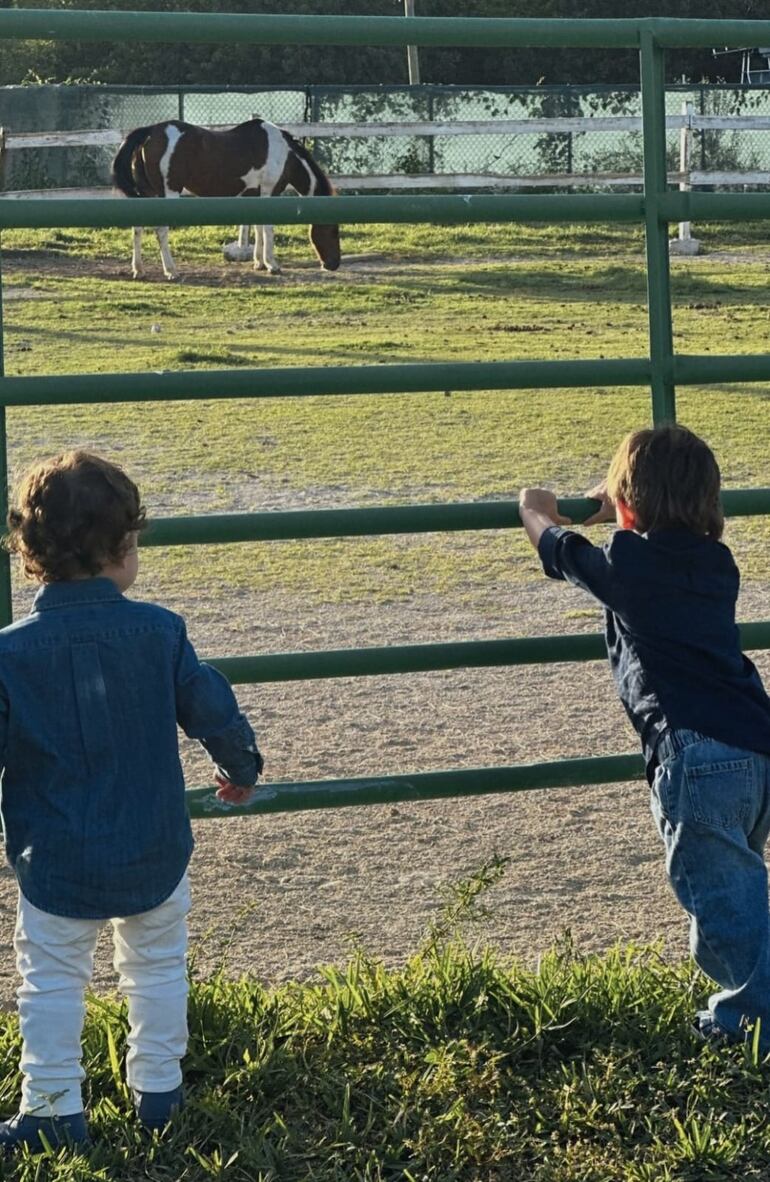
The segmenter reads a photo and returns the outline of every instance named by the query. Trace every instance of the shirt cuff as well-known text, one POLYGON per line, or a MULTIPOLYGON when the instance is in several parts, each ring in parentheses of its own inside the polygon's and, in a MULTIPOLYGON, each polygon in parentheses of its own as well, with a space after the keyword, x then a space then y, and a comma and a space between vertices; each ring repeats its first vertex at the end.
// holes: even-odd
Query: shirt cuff
POLYGON ((541 535, 538 545, 538 554, 542 564, 545 575, 550 578, 564 580, 565 576, 559 562, 559 553, 561 549, 561 541, 563 537, 571 536, 574 532, 563 527, 554 525, 546 529, 541 535))

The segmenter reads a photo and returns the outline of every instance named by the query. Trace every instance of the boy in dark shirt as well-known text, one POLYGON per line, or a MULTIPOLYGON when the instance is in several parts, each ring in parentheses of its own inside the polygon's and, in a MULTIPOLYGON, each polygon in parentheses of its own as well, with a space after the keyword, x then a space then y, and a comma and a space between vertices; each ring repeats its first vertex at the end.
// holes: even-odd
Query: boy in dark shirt
POLYGON ((759 1020, 761 1047, 770 1051, 770 919, 766 868, 762 853, 770 828, 770 701, 753 664, 742 653, 734 614, 740 578, 731 553, 721 542, 720 470, 707 444, 682 426, 667 426, 633 432, 621 444, 612 461, 606 483, 590 495, 601 497, 602 507, 586 524, 616 519, 619 529, 602 548, 564 526, 554 494, 544 489, 522 489, 519 504, 520 518, 549 578, 564 579, 590 592, 604 606, 608 655, 622 703, 642 742, 651 789, 652 812, 666 847, 666 868, 674 893, 691 918, 690 949, 700 968, 723 987, 695 1019, 696 1030, 705 1038, 738 1041, 759 1020))

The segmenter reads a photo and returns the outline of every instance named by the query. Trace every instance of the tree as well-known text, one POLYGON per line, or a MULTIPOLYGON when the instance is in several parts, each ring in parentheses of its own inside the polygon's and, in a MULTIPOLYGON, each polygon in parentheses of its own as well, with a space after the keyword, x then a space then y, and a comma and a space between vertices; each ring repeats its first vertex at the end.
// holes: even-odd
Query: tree
MULTIPOLYGON (((402 48, 220 45, 163 45, 148 43, 0 42, 0 73, 6 85, 32 78, 58 82, 71 80, 136 84, 301 85, 406 84, 406 56, 402 48)), ((558 84, 562 83, 639 85, 639 68, 636 51, 599 50, 589 51, 527 49, 421 48, 420 57, 422 81, 467 86, 558 84)), ((470 7, 466 0, 416 0, 418 15, 551 18, 574 17, 574 0, 478 0, 470 7)), ((403 0, 279 0, 223 0, 231 13, 285 13, 331 15, 398 15, 403 12, 403 0)), ((764 14, 759 0, 634 0, 634 15, 708 19, 760 19, 764 14)), ((709 50, 677 50, 667 54, 667 75, 670 80, 716 81, 724 65, 714 60, 709 50)), ((151 9, 155 11, 211 11, 211 0, 57 0, 53 7, 85 9, 151 9)), ((618 16, 618 0, 582 0, 581 17, 610 18, 618 16)), ((0 6, 51 8, 50 0, 0 0, 0 6)))

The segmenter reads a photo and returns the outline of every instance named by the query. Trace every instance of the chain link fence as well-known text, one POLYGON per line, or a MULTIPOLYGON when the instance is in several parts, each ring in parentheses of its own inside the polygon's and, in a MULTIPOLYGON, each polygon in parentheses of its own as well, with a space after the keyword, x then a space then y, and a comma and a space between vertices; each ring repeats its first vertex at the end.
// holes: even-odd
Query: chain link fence
MULTIPOLYGON (((638 88, 605 87, 471 88, 425 85, 417 87, 197 88, 39 85, 24 87, 0 87, 0 126, 8 133, 103 129, 122 131, 172 118, 205 125, 232 125, 258 115, 282 125, 312 122, 371 124, 382 122, 438 122, 574 118, 641 117, 641 98, 638 88)), ((517 132, 513 134, 414 135, 316 138, 307 144, 331 176, 413 174, 474 174, 533 178, 558 174, 640 174, 642 167, 642 134, 634 130, 599 130, 517 132)), ((57 147, 7 152, 2 187, 8 190, 108 186, 112 148, 57 147)), ((705 130, 694 130, 692 166, 700 171, 770 171, 770 134, 765 130, 705 130)), ((770 87, 672 86, 666 94, 667 114, 680 116, 685 102, 691 103, 695 115, 731 116, 770 115, 770 87)), ((668 133, 670 166, 675 172, 679 159, 679 132, 668 133)))

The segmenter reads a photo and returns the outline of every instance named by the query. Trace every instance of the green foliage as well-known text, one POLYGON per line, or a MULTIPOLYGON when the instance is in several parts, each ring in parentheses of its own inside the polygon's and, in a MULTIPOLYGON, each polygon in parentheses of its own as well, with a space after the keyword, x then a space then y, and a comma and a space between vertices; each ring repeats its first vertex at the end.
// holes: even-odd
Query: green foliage
MULTIPOLYGON (((7 85, 28 80, 61 82, 71 80, 142 84, 308 84, 394 84, 407 82, 405 53, 401 48, 284 46, 184 45, 53 42, 0 42, 0 75, 7 85)), ((533 85, 540 80, 549 83, 639 83, 638 55, 634 50, 588 51, 528 49, 491 51, 471 48, 420 49, 421 80, 462 85, 533 85)), ((417 14, 426 16, 558 18, 575 16, 573 0, 477 0, 471 13, 465 0, 417 0, 417 14)), ((402 15, 401 0, 282 0, 228 0, 227 11, 249 13, 273 12, 326 15, 402 15)), ((760 0, 637 0, 630 15, 709 19, 761 19, 766 15, 760 0)), ((59 0, 53 7, 104 10, 211 11, 209 0, 59 0)), ((716 79, 719 72, 709 50, 677 50, 667 54, 668 78, 716 79)), ((584 0, 580 7, 581 18, 613 18, 621 15, 614 0, 584 0)), ((50 0, 11 0, 10 7, 50 8, 50 0)))

